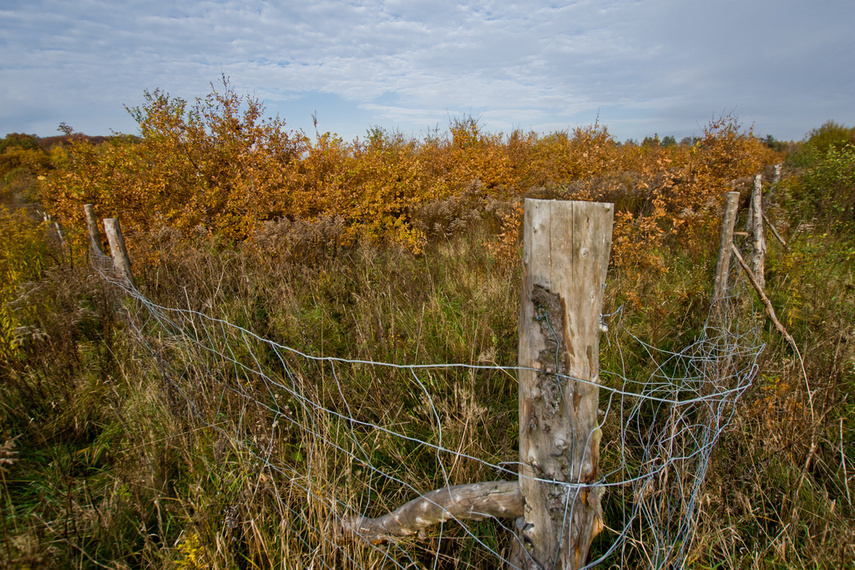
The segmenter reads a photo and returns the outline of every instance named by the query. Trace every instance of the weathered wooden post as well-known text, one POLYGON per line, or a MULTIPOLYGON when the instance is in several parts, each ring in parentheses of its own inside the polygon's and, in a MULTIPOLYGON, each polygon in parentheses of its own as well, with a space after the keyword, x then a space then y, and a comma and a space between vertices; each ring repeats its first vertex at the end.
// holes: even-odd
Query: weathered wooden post
POLYGON ((713 305, 725 297, 728 286, 729 269, 733 239, 733 231, 736 219, 739 197, 739 192, 728 192, 723 220, 720 240, 720 248, 714 284, 713 305))
POLYGON ((520 468, 518 481, 496 481, 446 487, 425 494, 380 517, 349 516, 340 518, 334 532, 337 542, 357 537, 375 544, 416 533, 432 525, 451 519, 516 518, 517 539, 510 561, 513 567, 529 570, 574 569, 584 566, 592 540, 603 528, 601 501, 603 487, 597 486, 600 436, 598 412, 599 382, 599 338, 603 292, 612 240, 613 204, 526 199, 525 205, 523 271, 519 333, 519 384, 520 468))
POLYGON ((519 332, 519 356, 520 488, 525 501, 524 515, 516 522, 520 540, 511 562, 523 569, 574 569, 584 565, 592 539, 602 530, 601 487, 597 488, 600 432, 598 428, 599 336, 603 292, 612 240, 613 208, 611 204, 526 199, 525 204, 523 271, 519 332))
POLYGON ((94 212, 94 208, 92 204, 84 204, 84 212, 90 239, 90 246, 92 250, 99 255, 103 256, 101 245, 102 243, 100 232, 98 228, 97 219, 94 212))
POLYGON ((123 276, 132 287, 135 286, 129 258, 118 220, 114 218, 106 218, 104 221, 105 232, 109 243, 114 266, 123 276))
POLYGON ((750 267, 761 288, 765 288, 765 261, 766 245, 763 228, 762 182, 762 175, 757 174, 754 178, 754 185, 751 197, 748 221, 748 228, 749 240, 751 249, 750 254, 750 267))

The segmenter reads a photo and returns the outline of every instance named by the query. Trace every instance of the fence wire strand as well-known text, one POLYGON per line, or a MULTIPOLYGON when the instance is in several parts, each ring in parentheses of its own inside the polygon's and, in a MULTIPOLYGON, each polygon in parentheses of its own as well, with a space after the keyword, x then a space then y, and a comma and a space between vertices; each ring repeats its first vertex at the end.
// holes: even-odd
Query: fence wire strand
MULTIPOLYGON (((514 521, 492 519, 492 529, 451 516, 422 539, 411 538, 375 543, 341 539, 340 528, 350 520, 380 516, 435 488, 478 481, 460 481, 457 473, 478 473, 482 480, 517 480, 518 457, 480 458, 460 451, 444 437, 443 411, 437 402, 450 374, 453 379, 498 371, 513 378, 521 368, 456 363, 404 364, 318 356, 275 342, 230 322, 187 308, 158 306, 121 277, 108 257, 91 253, 92 267, 122 295, 128 325, 179 412, 190 426, 210 430, 216 440, 228 442, 256 471, 256 494, 265 480, 291 545, 306 560, 326 568, 386 566, 398 568, 476 567, 478 562, 446 561, 444 542, 470 541, 484 567, 514 566, 509 560, 514 521), (412 407, 402 419, 373 408, 348 390, 356 386, 382 392, 382 382, 403 382, 411 386, 412 407), (436 465, 434 481, 419 481, 408 475, 407 460, 436 465), (399 456, 383 457, 392 441, 399 456)), ((548 482, 566 487, 567 506, 584 487, 604 488, 605 531, 595 540, 587 568, 607 562, 622 567, 680 568, 687 565, 712 449, 734 415, 739 397, 752 384, 763 347, 746 283, 734 265, 729 294, 713 305, 700 336, 679 352, 658 349, 632 333, 624 323, 623 309, 602 317, 608 328, 602 350, 617 369, 600 371, 601 442, 599 481, 591 484, 548 482), (647 361, 650 372, 644 379, 630 377, 626 371, 637 361, 647 361)), ((565 521, 572 519, 572 506, 567 509, 565 521)))

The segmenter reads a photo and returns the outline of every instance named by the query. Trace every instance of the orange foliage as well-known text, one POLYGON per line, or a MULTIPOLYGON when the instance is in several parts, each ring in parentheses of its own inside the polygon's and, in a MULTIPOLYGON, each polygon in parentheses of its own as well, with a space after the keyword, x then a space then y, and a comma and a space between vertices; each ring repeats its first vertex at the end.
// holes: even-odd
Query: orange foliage
POLYGON ((668 240, 676 239, 698 254, 708 247, 710 232, 717 231, 719 210, 735 179, 751 175, 781 158, 726 116, 711 122, 699 143, 692 146, 621 145, 599 124, 544 136, 515 130, 508 135, 484 133, 474 118, 454 119, 447 133, 430 135, 420 140, 374 128, 365 139, 348 142, 331 133, 318 134, 313 141, 301 132, 288 131, 280 118, 263 118, 264 107, 255 99, 238 97, 224 80, 224 88, 190 105, 159 91, 146 94, 146 105, 129 110, 140 126, 140 137, 115 137, 99 146, 78 138, 52 150, 53 169, 44 176, 42 202, 67 223, 82 225, 82 204, 94 203, 100 216, 121 218, 124 226, 146 230, 170 227, 187 236, 215 235, 228 240, 245 240, 257 234, 264 224, 278 219, 293 222, 335 219, 342 232, 336 238, 342 245, 360 240, 397 243, 419 253, 438 222, 422 218, 429 212, 468 221, 490 217, 497 232, 490 249, 500 258, 513 258, 518 250, 522 196, 611 201, 616 205, 614 264, 642 271, 663 270, 659 253, 668 240))
POLYGON ((100 216, 121 218, 124 227, 143 228, 170 226, 184 233, 195 232, 216 233, 228 239, 243 239, 264 220, 289 213, 292 208, 291 195, 285 192, 292 164, 297 162, 308 146, 304 136, 287 132, 279 119, 262 120, 263 107, 256 100, 239 98, 227 85, 223 93, 215 91, 188 109, 186 102, 158 91, 145 94, 146 106, 129 110, 140 125, 141 138, 117 137, 97 146, 85 140, 71 138, 68 145, 52 148, 52 159, 57 168, 47 175, 42 186, 42 201, 62 219, 78 224, 82 221, 82 204, 94 203, 100 216))

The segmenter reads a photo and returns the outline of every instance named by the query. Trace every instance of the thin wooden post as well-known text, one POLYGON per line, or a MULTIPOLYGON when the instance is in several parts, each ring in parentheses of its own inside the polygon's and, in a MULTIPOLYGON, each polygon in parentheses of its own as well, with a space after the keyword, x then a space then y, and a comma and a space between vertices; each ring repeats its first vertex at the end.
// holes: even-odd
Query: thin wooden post
POLYGON ((714 284, 713 304, 724 298, 726 294, 728 286, 729 269, 731 254, 731 247, 733 243, 733 229, 735 224, 739 198, 739 192, 728 192, 723 219, 719 255, 714 284))
POLYGON ((135 286, 130 261, 118 220, 114 218, 106 218, 104 221, 105 232, 109 243, 114 266, 124 277, 130 286, 135 286))
POLYGON ((60 248, 64 253, 66 250, 66 242, 63 229, 59 222, 53 220, 52 216, 44 212, 43 217, 44 222, 48 224, 53 226, 54 230, 56 233, 60 248))
POLYGON ((765 288, 765 262, 766 244, 764 235, 763 216, 762 193, 762 175, 757 174, 754 178, 754 185, 751 198, 749 213, 749 241, 751 249, 750 254, 750 267, 754 275, 760 284, 761 288, 765 288))
POLYGON ((520 316, 519 357, 520 489, 525 500, 524 515, 517 522, 519 541, 511 562, 523 569, 575 569, 585 564, 591 542, 603 527, 601 500, 603 488, 597 487, 600 431, 598 427, 599 336, 603 292, 612 240, 613 208, 611 204, 526 199, 525 204, 523 271, 520 316))
POLYGON ((104 255, 101 247, 102 241, 99 229, 98 228, 97 219, 94 212, 94 208, 92 204, 84 204, 84 212, 87 224, 88 231, 90 239, 90 246, 93 251, 102 256, 104 255))

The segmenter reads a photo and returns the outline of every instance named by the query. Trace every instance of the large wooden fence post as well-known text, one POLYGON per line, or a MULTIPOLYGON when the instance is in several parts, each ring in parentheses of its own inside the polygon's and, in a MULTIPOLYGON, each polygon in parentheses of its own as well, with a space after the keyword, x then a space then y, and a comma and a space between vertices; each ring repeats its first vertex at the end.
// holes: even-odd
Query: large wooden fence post
POLYGON ((720 248, 714 284, 714 291, 712 303, 715 304, 726 296, 728 286, 730 261, 731 257, 731 250, 733 242, 733 233, 739 201, 739 192, 735 192, 728 193, 723 219, 720 241, 720 248))
POLYGON ((516 522, 520 540, 512 562, 523 569, 574 569, 584 565, 591 542, 602 529, 601 487, 591 486, 597 481, 600 432, 598 428, 599 336, 603 292, 612 240, 613 208, 611 204, 526 199, 525 204, 523 271, 519 332, 519 356, 520 488, 525 501, 524 516, 516 522))
POLYGON ((496 481, 449 487, 427 493, 378 518, 351 516, 341 518, 334 534, 339 542, 354 536, 375 544, 410 535, 450 518, 471 519, 516 517, 517 539, 510 561, 514 567, 526 570, 576 569, 584 566, 592 540, 603 529, 602 486, 597 486, 600 436, 598 412, 599 394, 599 340, 603 292, 612 240, 613 204, 526 199, 525 206, 523 273, 519 329, 519 388, 520 466, 518 482, 496 481))
POLYGON ((104 221, 105 232, 109 243, 114 266, 125 278, 130 286, 135 286, 130 261, 120 227, 118 219, 112 218, 106 218, 104 221))

